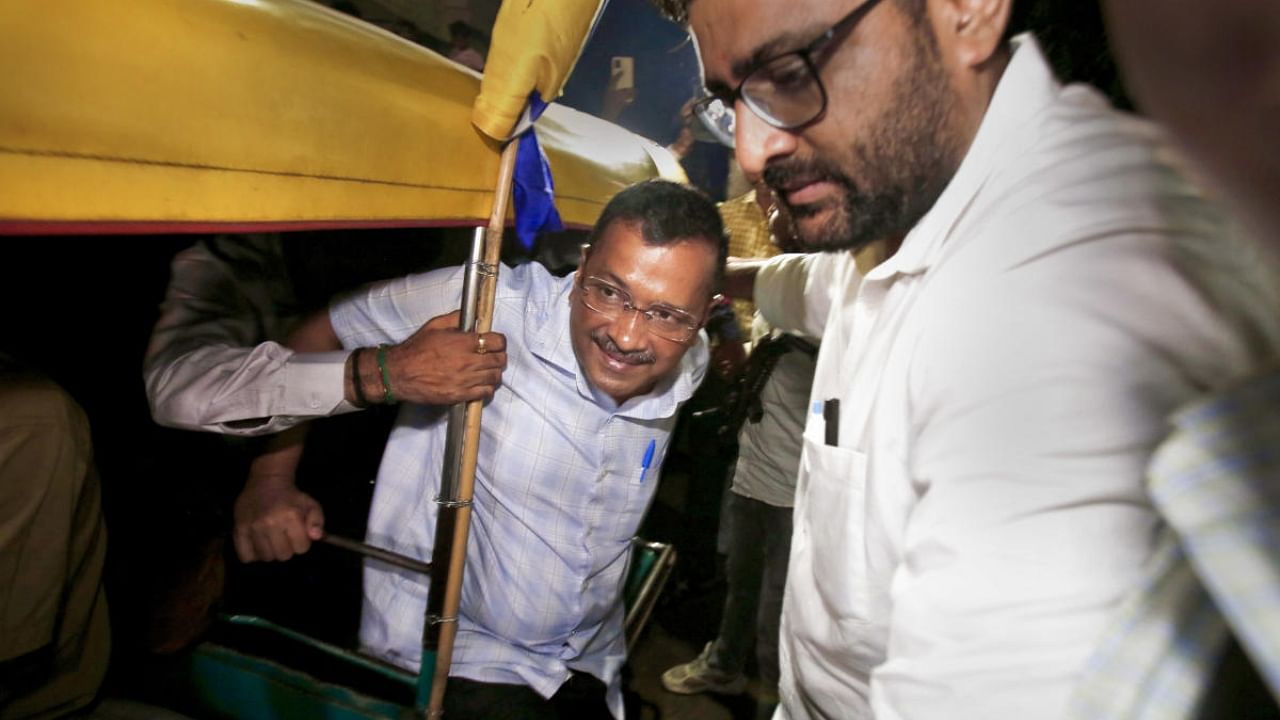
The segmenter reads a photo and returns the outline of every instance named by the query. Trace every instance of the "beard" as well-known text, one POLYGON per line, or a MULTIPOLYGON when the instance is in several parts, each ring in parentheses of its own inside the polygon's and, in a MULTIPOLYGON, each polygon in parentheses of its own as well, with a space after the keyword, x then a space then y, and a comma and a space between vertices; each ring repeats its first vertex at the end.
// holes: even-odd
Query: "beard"
POLYGON ((806 252, 855 250, 877 240, 904 236, 936 202, 959 166, 960 154, 949 126, 955 101, 931 35, 918 38, 914 51, 915 60, 893 85, 897 90, 867 136, 851 143, 846 165, 863 169, 856 181, 835 158, 788 156, 766 165, 762 175, 790 216, 796 244, 806 252), (819 202, 792 206, 780 190, 803 182, 831 182, 840 191, 819 202), (805 222, 825 213, 829 217, 824 223, 805 222))

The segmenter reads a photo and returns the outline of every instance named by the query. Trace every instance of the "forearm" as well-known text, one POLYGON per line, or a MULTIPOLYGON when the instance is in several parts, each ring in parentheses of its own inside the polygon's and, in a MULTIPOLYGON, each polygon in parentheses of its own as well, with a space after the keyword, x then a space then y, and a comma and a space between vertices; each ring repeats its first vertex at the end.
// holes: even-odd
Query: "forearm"
POLYGON ((268 440, 264 451, 252 461, 246 485, 293 486, 298 465, 302 456, 309 425, 304 423, 294 426, 275 435, 268 440))
MULTIPOLYGON (((342 380, 343 399, 356 407, 365 407, 371 404, 381 404, 392 400, 388 393, 382 368, 386 363, 386 350, 372 347, 356 347, 346 357, 343 365, 342 380), (382 352, 382 361, 378 360, 382 352)), ((335 330, 327 311, 308 317, 290 336, 288 342, 290 347, 299 352, 318 352, 335 350, 342 347, 342 342, 335 330)))
POLYGON ((330 415, 348 411, 355 407, 344 401, 343 387, 346 356, 345 352, 296 354, 275 343, 265 343, 253 348, 210 346, 197 348, 172 358, 154 358, 144 371, 148 398, 155 421, 166 426, 238 435, 261 435, 280 431, 310 417, 330 415))
MULTIPOLYGON (((152 333, 144 362, 145 387, 154 419, 160 424, 185 429, 241 435, 258 435, 278 432, 308 417, 343 412, 352 408, 342 402, 342 369, 345 355, 296 355, 280 342, 287 320, 276 313, 289 300, 260 279, 284 273, 277 243, 268 238, 249 241, 200 243, 176 256, 171 281, 161 315, 152 333)), ((334 342, 311 344, 306 350, 336 350, 341 347, 334 342)))
POLYGON ((724 294, 733 299, 750 300, 754 298, 756 278, 761 267, 767 263, 766 259, 730 257, 727 262, 724 281, 724 294))
POLYGON ((756 269, 754 301, 760 313, 770 325, 783 331, 813 339, 821 338, 831 303, 832 276, 837 271, 834 259, 826 255, 780 255, 761 262, 756 269))

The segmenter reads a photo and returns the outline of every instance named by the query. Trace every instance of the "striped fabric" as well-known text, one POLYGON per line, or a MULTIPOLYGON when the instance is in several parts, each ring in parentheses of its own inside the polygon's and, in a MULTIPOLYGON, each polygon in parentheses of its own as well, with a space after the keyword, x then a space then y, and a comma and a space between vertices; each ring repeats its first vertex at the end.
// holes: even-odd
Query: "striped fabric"
POLYGON ((1274 372, 1180 412, 1174 419, 1175 430, 1154 456, 1149 479, 1151 497, 1168 526, 1152 562, 1149 577, 1120 610, 1116 621, 1091 659, 1075 695, 1069 716, 1081 720, 1178 720, 1201 717, 1215 671, 1233 633, 1276 698, 1280 699, 1280 373, 1274 372))

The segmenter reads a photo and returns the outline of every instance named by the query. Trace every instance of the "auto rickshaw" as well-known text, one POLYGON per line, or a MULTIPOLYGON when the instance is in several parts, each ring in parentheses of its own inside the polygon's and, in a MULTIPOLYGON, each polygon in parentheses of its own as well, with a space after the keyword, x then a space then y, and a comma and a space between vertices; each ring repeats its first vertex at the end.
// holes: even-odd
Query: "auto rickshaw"
MULTIPOLYGON (((500 189, 500 143, 476 130, 471 120, 482 80, 478 74, 383 30, 304 0, 134 0, 126 7, 101 0, 70 0, 53 11, 38 3, 0 1, 0 66, 10 68, 0 86, 0 236, 279 232, 325 229, 477 227, 500 231, 515 220, 500 189)), ((418 676, 260 618, 222 617, 223 632, 181 656, 171 680, 180 686, 181 711, 203 717, 386 718, 425 713, 428 669, 418 676)), ((684 180, 679 164, 663 149, 612 124, 552 103, 534 126, 555 183, 555 206, 568 229, 587 230, 611 195, 634 182, 655 177, 684 180)), ((673 547, 637 540, 626 587, 628 643, 634 643, 675 560, 673 547)))

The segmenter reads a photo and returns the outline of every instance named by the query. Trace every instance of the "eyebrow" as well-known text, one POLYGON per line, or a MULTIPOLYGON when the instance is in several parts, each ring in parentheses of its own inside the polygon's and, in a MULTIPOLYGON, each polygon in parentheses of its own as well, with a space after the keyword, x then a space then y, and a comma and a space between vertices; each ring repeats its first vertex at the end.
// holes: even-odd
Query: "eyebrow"
MULTIPOLYGON (((592 275, 596 278, 609 281, 625 292, 631 297, 632 291, 624 280, 611 272, 607 270, 601 273, 592 275)), ((695 317, 693 312, 681 306, 675 305, 664 300, 658 300, 646 306, 646 309, 660 308, 677 311, 690 317, 695 317)), ((634 301, 634 295, 630 299, 634 301)))
POLYGON ((604 272, 592 274, 597 278, 609 281, 620 289, 630 292, 629 286, 627 284, 622 278, 607 270, 602 271, 604 272))
MULTIPOLYGON (((796 51, 806 47, 828 29, 821 21, 816 21, 813 26, 807 28, 787 31, 774 37, 755 48, 749 56, 733 63, 730 68, 731 76, 741 78, 765 62, 781 55, 796 51)), ((704 78, 704 88, 712 95, 723 97, 733 92, 734 87, 720 78, 704 78)))

